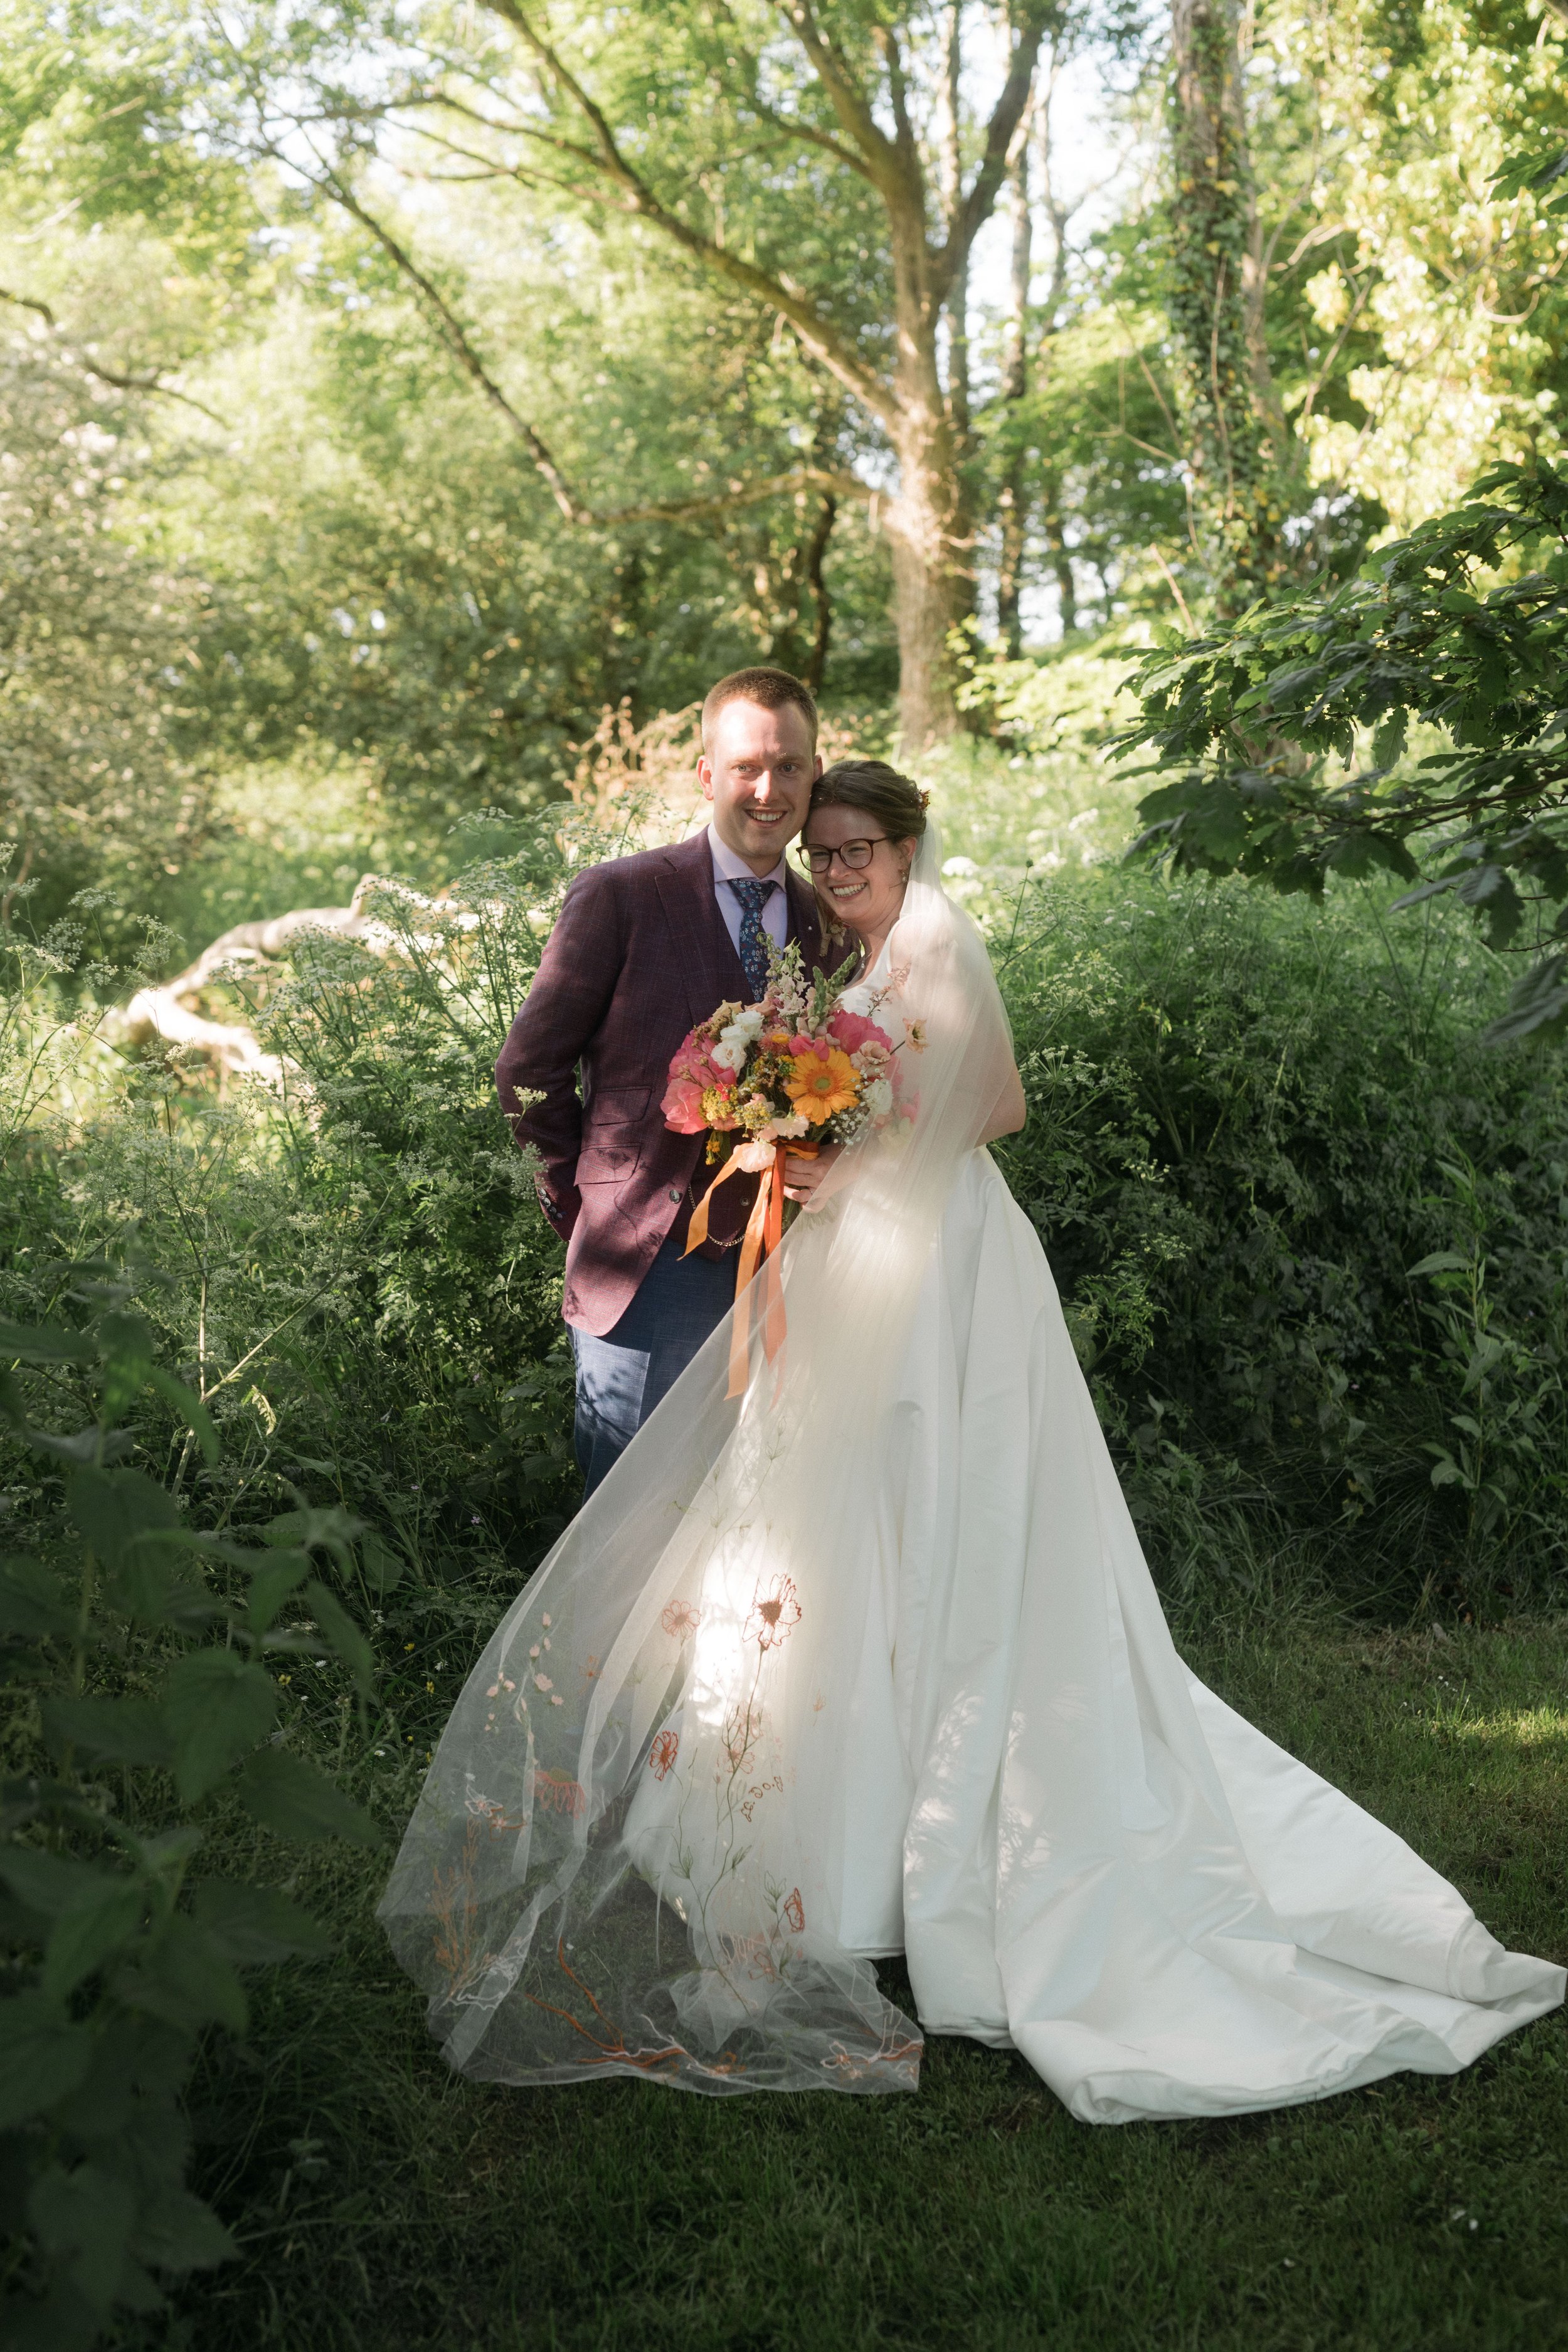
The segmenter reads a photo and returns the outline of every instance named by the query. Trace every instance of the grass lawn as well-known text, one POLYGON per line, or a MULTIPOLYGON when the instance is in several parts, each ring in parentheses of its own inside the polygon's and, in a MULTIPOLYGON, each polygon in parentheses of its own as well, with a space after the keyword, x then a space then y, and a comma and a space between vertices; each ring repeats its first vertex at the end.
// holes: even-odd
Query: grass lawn
MULTIPOLYGON (((810 2095, 713 2102, 627 2081, 551 2093, 498 2090, 454 2078, 425 2037, 419 1998, 391 1963, 369 1914, 384 1864, 332 1856, 300 1891, 336 1929, 337 1958, 257 1980, 250 2049, 216 2053, 197 2117, 200 2181, 241 2238, 243 2260, 195 2284, 174 2337, 197 2347, 548 2347, 782 2352, 916 2347, 1122 2352, 1151 2346, 1299 2352, 1568 2346, 1568 2036, 1561 2013, 1511 2039, 1458 2080, 1405 2076, 1311 2106, 1229 2121, 1094 2128, 1072 2121, 1020 2059, 950 2039, 930 2042, 919 2095, 861 2100, 810 2095)), ((1461 1887, 1505 1942, 1568 1959, 1568 1622, 1405 1637, 1295 1621, 1280 1633, 1254 1623, 1185 1647, 1229 1700, 1395 1826, 1461 1887)))

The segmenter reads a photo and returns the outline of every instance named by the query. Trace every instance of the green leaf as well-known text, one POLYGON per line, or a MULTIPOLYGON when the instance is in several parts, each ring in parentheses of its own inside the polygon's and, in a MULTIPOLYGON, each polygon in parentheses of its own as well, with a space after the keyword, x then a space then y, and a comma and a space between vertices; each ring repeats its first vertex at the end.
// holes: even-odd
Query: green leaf
POLYGON ((134 1698, 89 1699, 47 1698, 42 1703, 43 1731, 51 1753, 58 1758, 71 1748, 93 1759, 145 1766, 165 1765, 173 1759, 173 1743, 157 1707, 151 1702, 134 1698))
POLYGON ((210 2207, 184 2188, 166 2188, 158 2194, 139 2221, 134 2242, 137 2254, 155 2269, 178 2275, 198 2269, 209 2268, 234 2258, 238 2252, 233 2237, 210 2207))
POLYGON ((54 1327, 31 1328, 0 1321, 0 1356, 37 1363, 96 1361, 97 1351, 87 1335, 54 1327))
POLYGON ((225 1956, 240 1966, 276 1963, 291 1956, 321 1957, 332 1948, 325 1929, 280 1891, 229 1880, 210 1880, 197 1885, 193 1894, 193 1915, 225 1956))
POLYGON ((1402 708, 1391 712, 1378 726, 1373 736, 1373 757, 1374 765, 1381 769, 1392 768, 1405 753, 1407 733, 1408 712, 1402 708))
POLYGON ((240 1798, 252 1817, 279 1837, 308 1842, 338 1836, 354 1844, 374 1848, 384 1844, 382 1834, 368 1814, 310 1764, 279 1748, 269 1746, 248 1759, 240 1777, 240 1798))
POLYGON ((133 1442, 126 1433, 103 1432, 95 1424, 79 1432, 68 1435, 36 1429, 27 1431, 27 1442, 36 1448, 57 1458, 84 1465, 94 1465, 101 1459, 110 1458, 118 1439, 123 1437, 125 1444, 118 1450, 129 1450, 133 1442))
POLYGON ((75 1904, 58 1921, 46 1948, 41 1981, 45 1992, 63 2000, 79 1983, 100 1969, 110 1957, 135 1937, 142 1924, 147 1907, 146 1891, 133 1877, 122 1875, 98 1890, 91 1899, 75 1904))
POLYGON ((374 1656, 368 1641, 331 1591, 317 1580, 305 1586, 304 1598, 310 1606, 327 1645, 348 1665, 362 1696, 367 1696, 374 1685, 374 1656))
POLYGON ((0 1880, 42 1917, 55 1921, 78 1905, 89 1902, 101 1890, 117 1884, 116 1876, 74 1856, 55 1853, 39 1847, 10 1843, 0 1849, 0 1880))
POLYGON ((180 1514, 172 1496, 139 1471, 89 1468, 80 1472, 68 1483, 67 1501, 70 1515, 91 1549, 111 1567, 118 1565, 137 1539, 150 1531, 175 1529, 180 1526, 180 1514))
POLYGON ((102 2319, 66 2276, 57 2276, 39 2298, 12 2296, 0 2308, 0 2341, 5 2352, 93 2352, 102 2342, 102 2319))
POLYGON ((180 1660, 170 1672, 160 1712, 174 1742, 176 1788, 184 1802, 194 1802, 210 1790, 234 1764, 268 1733, 276 1718, 277 1695, 273 1680, 263 1669, 232 1651, 216 1648, 197 1651, 180 1660))
POLYGON ((363 1531, 363 1523, 338 1506, 320 1507, 305 1506, 275 1517, 262 1531, 264 1541, 270 1546, 329 1549, 345 1568, 349 1563, 351 1543, 363 1531))
POLYGON ((1407 1270, 1407 1278, 1412 1279, 1441 1272, 1470 1272, 1472 1265, 1472 1259, 1450 1251, 1441 1251, 1430 1255, 1407 1270))
POLYGON ((72 2022, 58 2005, 40 1991, 29 1990, 0 1999, 0 2129, 8 2129, 50 2108, 75 2090, 83 2080, 93 2059, 96 2037, 87 2027, 72 2022))
POLYGON ((1490 947, 1500 950, 1507 947, 1521 927, 1524 910, 1511 878, 1502 867, 1491 863, 1483 863, 1458 886, 1458 896, 1462 902, 1482 911, 1490 947))
POLYGON ((223 1606, 204 1583, 190 1580, 179 1555, 190 1549, 184 1528, 149 1530, 131 1543, 113 1570, 108 1590, 112 1607, 142 1623, 172 1625, 190 1632, 224 1612, 223 1606))
POLYGON ((177 1913, 169 1922, 161 1938, 138 1966, 121 1969, 112 1979, 112 1990, 121 2001, 186 2033, 194 2033, 209 2022, 218 2022, 237 2034, 245 2031, 248 2009, 241 1982, 218 1942, 194 1917, 177 1913))
POLYGON ((308 1553, 299 1552, 259 1556, 265 1562, 252 1571, 247 1611, 247 1622, 252 1633, 262 1635, 270 1629, 285 1599, 303 1583, 310 1573, 310 1563, 308 1553))
POLYGON ((1483 1033, 1483 1043, 1496 1045, 1561 1034, 1568 1025, 1568 954, 1558 952, 1543 959, 1517 984, 1510 995, 1510 1011, 1489 1025, 1483 1033))
POLYGON ((38 1560, 12 1557, 0 1562, 0 1633, 34 1639, 70 1640, 77 1629, 77 1616, 58 1579, 38 1560))
POLYGON ((35 2182, 28 2200, 27 2214, 45 2251, 68 2270, 71 2284, 102 2319, 107 2318, 117 2295, 135 2211, 135 2195, 130 2184, 89 2161, 70 2171, 55 2164, 35 2182))
POLYGON ((210 1466, 217 1461, 220 1449, 216 1432, 207 1409, 197 1395, 164 1369, 154 1364, 146 1368, 144 1377, 147 1383, 170 1404, 195 1436, 205 1462, 210 1466))
POLYGON ((360 1544, 360 1558, 362 1571, 368 1588, 380 1599, 401 1583, 408 1572, 406 1560, 389 1548, 374 1532, 366 1532, 360 1544))

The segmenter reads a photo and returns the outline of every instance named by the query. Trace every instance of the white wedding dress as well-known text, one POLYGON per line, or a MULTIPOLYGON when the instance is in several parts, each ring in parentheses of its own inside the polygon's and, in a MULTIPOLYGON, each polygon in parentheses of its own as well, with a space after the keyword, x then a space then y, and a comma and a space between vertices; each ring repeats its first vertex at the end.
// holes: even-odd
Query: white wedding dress
POLYGON ((1391 1832, 1253 1728, 1188 1673, 1174 1650, 1036 1236, 975 1135, 1001 1091, 1008 1045, 984 947, 942 893, 930 836, 876 983, 927 1024, 915 1141, 902 1161, 839 1162, 839 1193, 795 1228, 783 1252, 789 1334, 779 1366, 763 1358, 738 1408, 722 1398, 727 1326, 684 1376, 500 1626, 448 1726, 381 1912, 398 1955, 431 1994, 431 2021, 456 2065, 485 2078, 539 2084, 627 2072, 721 2095, 759 2088, 908 2089, 918 2083, 921 2031, 882 1998, 871 1962, 904 1952, 922 2028, 1018 2049, 1075 2115, 1089 2122, 1243 2112, 1329 2095, 1403 2069, 1448 2074, 1564 1998, 1563 1969, 1503 1950, 1454 1890, 1391 1832))

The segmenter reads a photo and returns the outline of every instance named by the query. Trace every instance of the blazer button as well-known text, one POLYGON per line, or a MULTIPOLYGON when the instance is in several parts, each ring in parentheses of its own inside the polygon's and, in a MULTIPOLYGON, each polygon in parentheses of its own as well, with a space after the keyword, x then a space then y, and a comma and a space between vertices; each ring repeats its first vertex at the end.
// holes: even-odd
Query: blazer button
POLYGON ((669 1200, 673 1202, 679 1204, 683 1196, 681 1190, 671 1187, 668 1193, 669 1200))

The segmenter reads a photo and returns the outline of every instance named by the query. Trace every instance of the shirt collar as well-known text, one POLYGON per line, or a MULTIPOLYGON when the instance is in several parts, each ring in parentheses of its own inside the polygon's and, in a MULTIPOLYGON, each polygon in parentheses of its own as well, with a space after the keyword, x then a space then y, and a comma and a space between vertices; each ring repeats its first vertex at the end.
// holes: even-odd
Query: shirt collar
POLYGON ((714 873, 717 881, 752 879, 774 882, 782 891, 786 884, 786 862, 782 853, 775 867, 767 874, 760 876, 723 843, 710 821, 707 829, 714 873))

